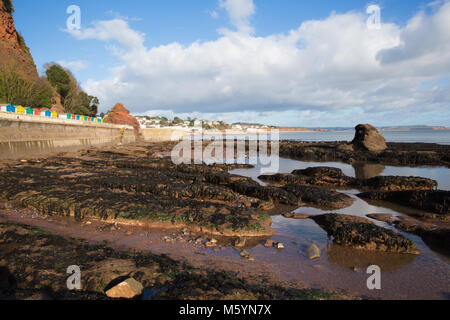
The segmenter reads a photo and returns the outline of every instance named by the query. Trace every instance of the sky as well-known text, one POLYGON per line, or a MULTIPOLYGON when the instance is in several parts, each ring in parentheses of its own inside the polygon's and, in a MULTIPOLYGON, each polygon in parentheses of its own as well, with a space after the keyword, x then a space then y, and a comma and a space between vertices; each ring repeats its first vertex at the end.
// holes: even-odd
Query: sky
POLYGON ((46 0, 40 1, 14 0, 16 28, 23 34, 41 74, 46 63, 57 62, 73 72, 84 90, 100 99, 100 111, 106 112, 119 101, 135 115, 142 115, 221 120, 228 122, 253 122, 283 126, 328 127, 352 127, 359 123, 369 123, 379 126, 402 125, 450 125, 450 0, 381 0, 372 2, 352 0, 293 1, 289 0, 124 0, 46 0), (80 7, 80 28, 69 27, 67 21, 76 22, 66 10, 72 5, 80 7), (377 10, 368 12, 368 8, 380 8, 377 21, 377 10))

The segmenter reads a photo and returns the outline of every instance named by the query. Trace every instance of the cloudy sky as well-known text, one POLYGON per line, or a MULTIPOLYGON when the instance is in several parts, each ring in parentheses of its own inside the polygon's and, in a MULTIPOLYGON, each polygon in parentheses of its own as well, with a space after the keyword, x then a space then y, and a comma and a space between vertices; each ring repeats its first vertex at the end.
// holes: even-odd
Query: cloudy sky
POLYGON ((228 122, 244 121, 278 125, 318 127, 335 126, 352 126, 361 122, 379 125, 408 125, 421 124, 450 126, 450 1, 385 0, 374 2, 351 0, 344 1, 240 0, 179 0, 151 1, 143 0, 115 1, 103 0, 41 1, 15 0, 17 27, 23 34, 40 69, 46 62, 55 61, 71 69, 87 92, 101 98, 101 111, 107 111, 117 102, 121 102, 135 114, 161 115, 224 120, 228 122), (67 6, 74 4, 81 8, 81 30, 67 30, 67 6), (375 25, 374 14, 367 14, 367 7, 380 6, 381 25, 375 25))

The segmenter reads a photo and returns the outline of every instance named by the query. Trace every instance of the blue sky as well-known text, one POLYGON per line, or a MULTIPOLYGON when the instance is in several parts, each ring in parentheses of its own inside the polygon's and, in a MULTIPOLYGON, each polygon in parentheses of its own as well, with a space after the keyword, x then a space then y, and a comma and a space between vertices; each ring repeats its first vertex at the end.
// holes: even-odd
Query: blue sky
POLYGON ((55 61, 69 66, 85 90, 100 97, 104 112, 116 102, 122 102, 135 114, 191 115, 204 118, 220 118, 230 122, 242 120, 288 125, 320 126, 343 125, 353 126, 355 121, 366 119, 378 125, 413 124, 450 125, 448 82, 450 74, 443 44, 448 34, 439 17, 447 14, 448 1, 386 0, 375 2, 351 0, 344 1, 240 0, 170 0, 164 1, 140 0, 120 1, 104 0, 86 1, 46 0, 42 1, 14 0, 16 26, 27 41, 39 70, 45 63, 55 61), (367 16, 365 8, 372 3, 380 6, 383 29, 377 34, 360 30, 367 16), (65 32, 68 5, 78 5, 81 9, 81 31, 77 33, 65 32), (420 49, 418 43, 424 32, 443 33, 423 44, 427 50, 420 49), (424 16, 412 32, 407 24, 419 14, 424 16), (428 52, 435 54, 434 58, 444 60, 440 66, 423 62, 433 57, 428 52), (133 43, 127 43, 125 38, 137 38, 133 43), (342 33, 335 36, 336 28, 342 28, 342 33), (288 71, 299 67, 299 74, 288 71), (348 55, 348 60, 343 59, 340 53, 348 55), (413 115, 422 111, 421 118, 413 115), (322 36, 321 44, 315 43, 322 36), (273 55, 265 54, 273 50, 273 55))

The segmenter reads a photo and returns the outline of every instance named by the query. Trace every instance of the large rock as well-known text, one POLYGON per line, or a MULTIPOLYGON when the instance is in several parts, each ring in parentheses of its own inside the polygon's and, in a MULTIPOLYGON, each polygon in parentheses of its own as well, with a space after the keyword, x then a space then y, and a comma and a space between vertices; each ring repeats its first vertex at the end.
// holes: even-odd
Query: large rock
POLYGON ((336 214, 324 214, 326 215, 314 216, 311 218, 324 229, 330 237, 331 235, 335 244, 362 250, 401 253, 418 254, 420 253, 413 242, 403 236, 392 231, 378 226, 367 219, 360 217, 336 214))
POLYGON ((303 206, 309 206, 318 207, 322 209, 330 209, 330 210, 346 208, 352 205, 354 201, 354 199, 347 195, 342 193, 331 190, 324 189, 317 187, 312 186, 295 184, 291 184, 284 187, 285 190, 294 195, 298 198, 298 203, 303 206))
POLYGON ((129 278, 125 280, 116 285, 110 289, 106 291, 106 295, 110 298, 114 298, 131 299, 142 294, 143 288, 142 284, 134 279, 133 278, 129 278))
POLYGON ((352 143, 357 150, 361 150, 372 151, 376 152, 383 151, 387 149, 386 141, 382 134, 374 127, 369 124, 361 124, 355 127, 356 131, 355 137, 352 143))
POLYGON ((422 210, 422 213, 411 213, 412 215, 430 219, 435 219, 447 221, 450 221, 450 191, 444 190, 408 190, 404 191, 379 191, 367 192, 356 195, 364 200, 379 201, 387 201, 417 209, 422 210))
POLYGON ((133 126, 137 131, 140 127, 140 125, 138 121, 135 117, 131 116, 129 111, 122 105, 124 104, 117 103, 111 110, 108 114, 105 119, 107 123, 133 126))

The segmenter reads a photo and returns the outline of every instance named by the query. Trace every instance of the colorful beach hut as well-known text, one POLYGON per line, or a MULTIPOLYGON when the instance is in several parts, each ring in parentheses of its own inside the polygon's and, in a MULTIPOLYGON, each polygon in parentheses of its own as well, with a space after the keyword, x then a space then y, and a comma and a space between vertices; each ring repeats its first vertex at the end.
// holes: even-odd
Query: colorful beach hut
POLYGON ((72 120, 76 120, 76 115, 74 114, 72 114, 71 117, 72 120))
POLYGON ((90 120, 92 122, 94 122, 94 117, 91 117, 90 120))
POLYGON ((6 108, 7 112, 11 112, 15 113, 16 111, 15 105, 14 107, 11 103, 9 106, 8 104, 6 108))
POLYGON ((54 118, 58 118, 58 113, 55 111, 52 112, 52 117, 54 118))
POLYGON ((50 110, 46 110, 44 113, 44 116, 47 117, 51 117, 52 116, 52 112, 50 110))
POLYGON ((39 109, 34 109, 34 115, 40 116, 41 114, 41 110, 39 109))
POLYGON ((76 120, 81 120, 81 116, 80 115, 76 115, 76 120))
POLYGON ((71 120, 72 119, 72 115, 71 114, 67 114, 66 116, 68 120, 71 120))
POLYGON ((83 119, 85 121, 89 121, 89 117, 88 116, 84 116, 83 119))
POLYGON ((24 107, 20 106, 18 106, 16 110, 16 113, 23 114, 25 114, 25 110, 26 111, 24 107))
POLYGON ((26 109, 26 114, 29 115, 33 115, 34 113, 34 112, 33 108, 30 107, 26 109))

